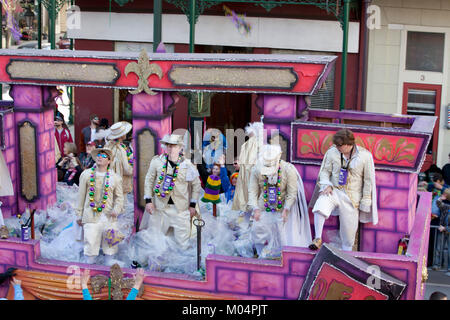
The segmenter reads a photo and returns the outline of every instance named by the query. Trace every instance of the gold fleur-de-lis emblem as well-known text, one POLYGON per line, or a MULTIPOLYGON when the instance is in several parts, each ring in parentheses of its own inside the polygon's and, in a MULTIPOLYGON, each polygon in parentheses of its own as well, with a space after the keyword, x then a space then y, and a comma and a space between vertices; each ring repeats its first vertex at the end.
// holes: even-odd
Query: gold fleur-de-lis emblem
POLYGON ((125 74, 127 77, 130 72, 135 73, 138 77, 138 88, 129 92, 133 94, 137 94, 143 91, 148 94, 153 95, 157 94, 157 92, 152 91, 149 86, 148 78, 153 74, 156 74, 160 80, 163 76, 163 73, 161 67, 155 63, 149 63, 149 58, 147 53, 145 49, 142 49, 138 59, 138 63, 134 62, 129 63, 125 68, 125 74))

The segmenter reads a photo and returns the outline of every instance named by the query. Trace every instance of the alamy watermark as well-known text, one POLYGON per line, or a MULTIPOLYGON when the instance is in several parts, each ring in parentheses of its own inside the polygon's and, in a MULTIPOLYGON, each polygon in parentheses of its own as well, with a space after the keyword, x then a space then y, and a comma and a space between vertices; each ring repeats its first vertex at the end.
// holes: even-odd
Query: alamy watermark
POLYGON ((366 25, 369 30, 380 29, 381 29, 381 10, 379 6, 377 5, 369 5, 366 12, 368 15, 366 25))
POLYGON ((67 28, 71 30, 77 30, 81 29, 81 12, 80 7, 76 5, 73 5, 68 8, 66 12, 67 14, 67 28))
POLYGON ((372 275, 367 278, 366 285, 373 289, 378 290, 382 289, 381 288, 381 271, 379 266, 377 265, 371 265, 367 267, 366 272, 372 275))
POLYGON ((79 266, 75 265, 71 265, 66 269, 66 273, 71 275, 67 278, 66 283, 66 287, 70 290, 77 290, 81 289, 81 270, 79 266))
MULTIPOLYGON (((186 129, 176 129, 171 133, 175 135, 180 135, 184 137, 184 144, 183 153, 186 158, 190 159, 195 164, 201 164, 204 160, 208 166, 214 163, 208 163, 209 158, 217 160, 221 155, 225 155, 225 164, 233 164, 235 159, 240 155, 242 145, 246 142, 246 138, 251 136, 241 128, 235 129, 225 129, 225 136, 219 129, 213 128, 208 129, 203 135, 202 133, 203 121, 194 121, 194 129, 192 134, 186 129), (209 157, 204 157, 208 153, 212 153, 214 149, 214 155, 209 157), (214 144, 214 147, 207 147, 214 144), (205 136, 210 138, 205 140, 205 136), (190 141, 193 137, 194 142, 190 141)), ((279 129, 260 129, 253 133, 257 140, 257 144, 261 146, 265 144, 280 144, 280 139, 285 139, 280 133, 279 129)), ((253 157, 246 163, 240 163, 243 164, 255 165, 258 157, 253 157)))

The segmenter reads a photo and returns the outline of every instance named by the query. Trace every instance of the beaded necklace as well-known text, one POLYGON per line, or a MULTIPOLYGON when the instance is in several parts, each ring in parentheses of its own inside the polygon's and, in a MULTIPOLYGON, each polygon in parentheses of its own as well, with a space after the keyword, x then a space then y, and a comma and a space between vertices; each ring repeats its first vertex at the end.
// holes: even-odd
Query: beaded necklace
POLYGON ((158 181, 156 185, 155 186, 155 191, 154 189, 155 194, 162 198, 164 198, 169 195, 172 191, 176 181, 180 162, 181 162, 182 157, 180 153, 174 170, 173 176, 167 174, 168 158, 168 154, 165 154, 165 164, 163 165, 163 169, 158 179, 158 181))
POLYGON ((128 162, 132 167, 133 165, 133 153, 132 153, 130 148, 128 148, 125 144, 121 143, 121 145, 124 149, 126 152, 128 160, 128 162))
POLYGON ((271 212, 280 211, 283 206, 283 203, 281 193, 281 169, 279 166, 276 187, 273 185, 269 185, 267 176, 264 176, 264 188, 263 186, 264 194, 263 196, 264 200, 264 205, 266 212, 271 212))
POLYGON ((103 180, 103 188, 102 194, 103 193, 102 203, 103 204, 99 205, 95 202, 95 187, 96 169, 96 165, 95 165, 91 168, 90 183, 89 194, 90 206, 92 209, 94 213, 101 212, 105 208, 108 197, 108 190, 110 185, 110 181, 109 166, 108 168, 105 176, 103 180))

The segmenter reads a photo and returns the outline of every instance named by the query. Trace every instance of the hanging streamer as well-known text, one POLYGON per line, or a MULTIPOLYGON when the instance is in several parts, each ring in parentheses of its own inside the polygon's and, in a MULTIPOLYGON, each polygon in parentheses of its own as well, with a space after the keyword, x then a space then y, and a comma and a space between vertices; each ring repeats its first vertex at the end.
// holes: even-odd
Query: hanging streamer
POLYGON ((19 29, 17 21, 13 18, 12 12, 16 10, 16 5, 13 0, 1 0, 2 6, 5 11, 6 15, 6 28, 10 29, 11 32, 14 39, 17 41, 21 39, 22 35, 19 29))
POLYGON ((229 8, 227 6, 223 5, 223 9, 224 9, 226 15, 230 17, 232 21, 235 25, 240 33, 248 35, 251 31, 251 25, 247 22, 245 20, 245 13, 244 15, 240 14, 238 14, 229 8))

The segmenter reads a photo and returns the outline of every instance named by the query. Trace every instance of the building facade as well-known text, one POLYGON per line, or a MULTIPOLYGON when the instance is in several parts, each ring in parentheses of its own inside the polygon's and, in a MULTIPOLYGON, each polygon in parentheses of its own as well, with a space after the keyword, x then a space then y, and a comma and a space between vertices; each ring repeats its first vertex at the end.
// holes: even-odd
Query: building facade
POLYGON ((427 159, 422 169, 426 169, 431 163, 435 163, 440 167, 447 163, 450 150, 449 94, 450 84, 449 79, 450 0, 431 0, 427 1, 411 0, 404 1, 390 0, 373 0, 369 9, 369 46, 366 110, 393 114, 411 114, 434 115, 438 117, 435 127, 434 136, 428 151, 427 159))

